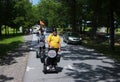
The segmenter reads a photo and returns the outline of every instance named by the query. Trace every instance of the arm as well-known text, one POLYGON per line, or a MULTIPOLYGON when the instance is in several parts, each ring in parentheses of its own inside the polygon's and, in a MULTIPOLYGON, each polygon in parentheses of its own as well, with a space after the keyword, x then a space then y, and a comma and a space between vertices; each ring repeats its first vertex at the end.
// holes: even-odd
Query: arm
POLYGON ((60 53, 61 49, 61 42, 60 44, 61 40, 60 38, 59 41, 59 50, 58 50, 60 53))
POLYGON ((48 42, 48 47, 50 47, 50 35, 49 35, 46 40, 47 44, 48 42))
POLYGON ((47 41, 49 49, 50 47, 50 42, 48 41, 47 41))
POLYGON ((61 44, 59 42, 59 50, 58 50, 60 53, 61 49, 61 44))

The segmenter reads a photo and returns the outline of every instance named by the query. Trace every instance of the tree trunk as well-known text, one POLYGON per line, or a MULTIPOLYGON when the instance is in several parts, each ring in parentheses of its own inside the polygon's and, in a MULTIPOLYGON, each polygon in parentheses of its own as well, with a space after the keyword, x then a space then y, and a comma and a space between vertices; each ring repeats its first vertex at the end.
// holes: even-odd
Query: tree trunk
POLYGON ((7 29, 7 33, 9 36, 9 26, 7 29))
POLYGON ((72 0, 72 2, 73 2, 71 7, 72 11, 71 10, 72 22, 72 31, 76 32, 77 31, 76 24, 76 0, 72 0))
POLYGON ((0 37, 2 34, 2 25, 0 25, 0 37))
POLYGON ((114 14, 112 4, 113 1, 111 0, 110 9, 110 50, 114 51, 115 50, 114 45, 114 14))
POLYGON ((15 34, 15 28, 13 28, 13 34, 15 34))
POLYGON ((109 27, 107 27, 107 34, 109 34, 109 27))
POLYGON ((15 34, 17 34, 17 29, 15 27, 15 34))
POLYGON ((99 13, 100 3, 99 5, 100 0, 96 0, 95 3, 96 3, 93 10, 94 10, 93 15, 93 22, 92 20, 93 24, 92 22, 93 26, 93 27, 91 31, 92 31, 92 37, 96 35, 97 27, 98 29, 98 19, 99 13))
POLYGON ((7 35, 7 26, 5 24, 5 35, 7 35))
POLYGON ((79 30, 81 35, 82 33, 82 25, 80 25, 80 29, 79 30))
POLYGON ((93 21, 92 25, 93 25, 91 32, 91 35, 92 37, 96 35, 97 27, 97 19, 98 21, 97 17, 97 13, 95 12, 94 11, 93 21))
POLYGON ((83 31, 84 32, 85 32, 86 22, 84 19, 83 31))

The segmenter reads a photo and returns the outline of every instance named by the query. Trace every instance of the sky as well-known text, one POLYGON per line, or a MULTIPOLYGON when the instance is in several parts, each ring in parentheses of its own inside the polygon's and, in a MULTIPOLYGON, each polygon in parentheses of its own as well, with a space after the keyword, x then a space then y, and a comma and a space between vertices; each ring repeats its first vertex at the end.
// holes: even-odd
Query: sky
POLYGON ((33 5, 34 5, 38 4, 39 0, 31 0, 33 1, 33 5))

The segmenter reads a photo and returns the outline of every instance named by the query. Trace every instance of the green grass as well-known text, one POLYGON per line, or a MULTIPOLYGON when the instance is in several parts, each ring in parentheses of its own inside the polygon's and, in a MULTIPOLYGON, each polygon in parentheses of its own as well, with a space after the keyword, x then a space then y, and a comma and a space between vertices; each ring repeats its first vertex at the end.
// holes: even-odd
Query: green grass
POLYGON ((20 44, 24 41, 22 35, 20 34, 16 34, 18 35, 12 35, 2 36, 0 39, 0 57, 2 57, 8 54, 5 54, 9 51, 14 49, 20 44))

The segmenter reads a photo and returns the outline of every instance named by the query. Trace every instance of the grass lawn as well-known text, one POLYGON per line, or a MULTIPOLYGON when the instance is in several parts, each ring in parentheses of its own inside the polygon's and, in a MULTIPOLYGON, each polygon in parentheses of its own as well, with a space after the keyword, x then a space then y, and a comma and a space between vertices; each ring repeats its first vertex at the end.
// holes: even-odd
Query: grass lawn
POLYGON ((2 57, 6 55, 6 51, 7 52, 15 48, 20 44, 23 43, 24 40, 21 34, 16 34, 14 35, 9 35, 0 37, 0 57, 2 57))

